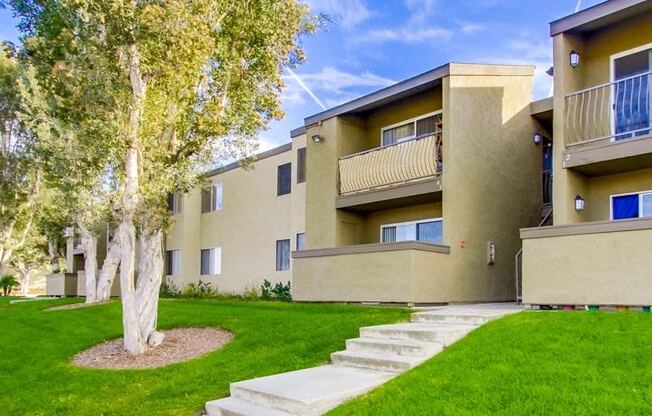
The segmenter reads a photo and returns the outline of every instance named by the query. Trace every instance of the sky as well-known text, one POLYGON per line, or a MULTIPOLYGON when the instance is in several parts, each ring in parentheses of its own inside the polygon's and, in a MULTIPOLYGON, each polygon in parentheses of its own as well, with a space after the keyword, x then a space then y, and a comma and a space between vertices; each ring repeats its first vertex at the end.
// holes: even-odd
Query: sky
MULTIPOLYGON (((322 106, 330 108, 450 62, 519 64, 536 65, 533 99, 549 96, 552 79, 544 72, 552 65, 552 49, 548 23, 574 12, 579 5, 583 9, 601 2, 600 0, 317 0, 304 0, 314 13, 325 13, 331 22, 315 34, 300 40, 307 56, 307 62, 283 74, 287 86, 281 95, 285 117, 270 124, 269 129, 260 133, 260 152, 290 141, 290 130, 303 125, 303 118, 322 111, 322 106)), ((14 41, 19 37, 11 11, 0 9, 0 39, 14 41)))

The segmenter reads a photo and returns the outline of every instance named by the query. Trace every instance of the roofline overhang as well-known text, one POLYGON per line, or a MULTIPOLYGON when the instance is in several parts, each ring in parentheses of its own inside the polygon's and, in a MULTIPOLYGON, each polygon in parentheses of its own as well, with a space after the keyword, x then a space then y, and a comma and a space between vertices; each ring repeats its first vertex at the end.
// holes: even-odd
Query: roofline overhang
POLYGON ((574 30, 582 30, 583 27, 590 27, 590 24, 618 13, 624 12, 628 9, 648 3, 649 5, 649 0, 609 0, 554 21, 550 23, 550 37, 555 36, 562 33, 574 30))

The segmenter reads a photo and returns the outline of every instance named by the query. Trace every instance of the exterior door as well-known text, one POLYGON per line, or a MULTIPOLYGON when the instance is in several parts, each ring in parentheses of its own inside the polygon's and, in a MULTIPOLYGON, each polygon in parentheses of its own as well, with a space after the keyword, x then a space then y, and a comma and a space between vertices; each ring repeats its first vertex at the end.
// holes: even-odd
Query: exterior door
POLYGON ((651 113, 650 109, 652 80, 651 76, 652 64, 652 48, 647 48, 613 59, 613 86, 614 136, 616 140, 621 140, 652 133, 651 113))

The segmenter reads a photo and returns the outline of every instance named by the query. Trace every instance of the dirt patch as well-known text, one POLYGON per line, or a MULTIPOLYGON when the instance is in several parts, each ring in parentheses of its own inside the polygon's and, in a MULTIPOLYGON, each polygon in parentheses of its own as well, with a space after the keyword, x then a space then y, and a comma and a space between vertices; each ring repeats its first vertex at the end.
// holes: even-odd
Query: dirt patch
POLYGON ((43 310, 47 312, 52 311, 69 310, 78 309, 96 306, 103 305, 110 303, 112 301, 102 301, 104 302, 86 303, 75 303, 57 306, 51 307, 43 310))
POLYGON ((219 349, 233 339, 233 333, 215 328, 179 328, 165 331, 161 331, 165 334, 165 341, 158 347, 149 349, 146 353, 135 357, 128 355, 123 348, 123 339, 121 338, 105 342, 82 352, 76 355, 72 361, 73 365, 90 368, 111 369, 146 369, 160 367, 189 360, 219 349))

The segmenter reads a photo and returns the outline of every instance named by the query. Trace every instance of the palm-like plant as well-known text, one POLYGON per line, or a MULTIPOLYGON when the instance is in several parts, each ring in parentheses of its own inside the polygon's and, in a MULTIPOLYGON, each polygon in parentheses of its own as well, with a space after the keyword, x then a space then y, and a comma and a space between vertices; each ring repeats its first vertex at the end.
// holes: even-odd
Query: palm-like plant
POLYGON ((9 274, 6 274, 1 277, 0 278, 0 289, 2 289, 3 295, 6 296, 10 295, 13 288, 18 286, 19 284, 17 280, 13 275, 9 274))

